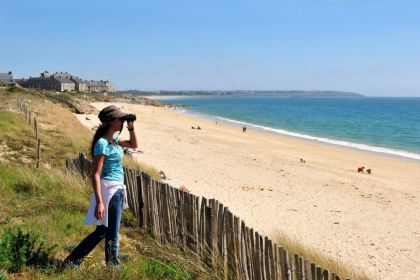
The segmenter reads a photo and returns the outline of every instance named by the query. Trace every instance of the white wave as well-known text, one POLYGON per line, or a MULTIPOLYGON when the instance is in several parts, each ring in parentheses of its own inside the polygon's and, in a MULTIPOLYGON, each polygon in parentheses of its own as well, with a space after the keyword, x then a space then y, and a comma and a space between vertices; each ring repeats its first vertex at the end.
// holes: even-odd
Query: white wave
POLYGON ((300 133, 288 131, 283 129, 273 128, 241 121, 239 121, 219 116, 208 115, 184 109, 178 109, 179 112, 184 113, 191 115, 208 119, 217 120, 221 120, 229 123, 243 125, 283 135, 285 135, 316 141, 342 146, 373 152, 385 154, 407 158, 416 160, 420 160, 420 154, 413 153, 405 151, 375 146, 368 145, 364 144, 332 139, 323 137, 318 137, 300 133))

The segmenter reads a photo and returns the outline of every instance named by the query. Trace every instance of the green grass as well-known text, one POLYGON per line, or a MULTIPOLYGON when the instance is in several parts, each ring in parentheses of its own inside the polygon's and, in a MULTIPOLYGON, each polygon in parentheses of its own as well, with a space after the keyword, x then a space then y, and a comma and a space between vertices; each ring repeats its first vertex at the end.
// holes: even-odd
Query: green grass
MULTIPOLYGON (((43 144, 41 169, 34 168, 36 155, 34 147, 35 139, 33 131, 21 113, 17 113, 16 102, 17 93, 0 90, 0 151, 1 155, 0 168, 0 235, 8 230, 17 231, 19 227, 23 233, 32 232, 45 242, 45 247, 59 245, 51 252, 51 258, 56 261, 51 267, 47 268, 23 265, 20 272, 7 272, 7 267, 0 266, 0 278, 15 279, 195 279, 214 279, 212 272, 208 270, 192 256, 180 253, 178 249, 170 246, 161 246, 136 226, 137 221, 128 211, 124 211, 120 236, 120 252, 123 265, 119 271, 106 268, 103 264, 104 250, 103 243, 91 253, 80 270, 68 269, 62 271, 55 264, 65 258, 71 251, 93 228, 82 224, 92 190, 90 180, 83 178, 80 174, 71 172, 64 168, 64 159, 76 157, 80 151, 88 152, 92 133, 81 125, 67 107, 50 101, 46 101, 34 91, 18 92, 23 95, 29 108, 38 113, 37 117, 40 123, 40 134, 43 144)), ((134 168, 142 168, 129 158, 125 163, 134 168)))

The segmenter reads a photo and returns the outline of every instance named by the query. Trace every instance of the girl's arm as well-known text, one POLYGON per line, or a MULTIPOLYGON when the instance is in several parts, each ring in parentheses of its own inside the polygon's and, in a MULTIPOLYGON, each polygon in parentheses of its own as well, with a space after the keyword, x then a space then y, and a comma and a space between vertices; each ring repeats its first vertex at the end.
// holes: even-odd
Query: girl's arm
POLYGON ((96 219, 101 220, 103 219, 104 215, 104 210, 105 212, 104 205, 102 200, 101 191, 100 180, 100 176, 102 169, 104 161, 105 155, 100 154, 102 155, 98 155, 94 156, 93 164, 92 183, 95 196, 96 200, 96 204, 95 211, 94 215, 96 219))
POLYGON ((127 127, 129 131, 130 139, 131 140, 125 141, 119 141, 119 144, 121 147, 128 148, 136 149, 138 146, 137 147, 137 142, 136 135, 134 129, 134 125, 132 121, 127 121, 127 127))

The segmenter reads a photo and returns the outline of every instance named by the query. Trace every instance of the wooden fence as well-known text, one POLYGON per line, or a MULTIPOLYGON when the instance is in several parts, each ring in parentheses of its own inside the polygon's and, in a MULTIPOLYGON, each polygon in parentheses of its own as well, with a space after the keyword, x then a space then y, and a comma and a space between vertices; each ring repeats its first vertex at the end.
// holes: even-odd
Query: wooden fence
POLYGON ((34 132, 36 141, 37 159, 36 164, 36 168, 39 168, 40 164, 41 154, 41 138, 39 137, 38 126, 38 122, 35 113, 29 109, 28 108, 24 101, 23 97, 17 97, 17 107, 19 111, 25 115, 25 119, 28 121, 29 125, 33 124, 34 128, 34 132))
MULTIPOLYGON (((226 206, 214 199, 201 198, 168 185, 154 180, 147 174, 139 170, 125 168, 125 183, 127 187, 129 207, 141 226, 156 239, 162 243, 169 243, 177 246, 183 250, 188 250, 195 253, 209 266, 220 267, 226 278, 263 280, 267 279, 296 280, 341 280, 339 276, 298 255, 289 252, 268 238, 249 227, 229 210, 226 206)), ((78 158, 66 161, 67 168, 81 172, 86 176, 90 176, 92 168, 92 163, 81 154, 78 158)))
POLYGON ((73 99, 68 97, 61 94, 54 94, 47 92, 42 92, 42 94, 47 96, 53 99, 57 100, 66 104, 72 107, 75 107, 77 105, 77 101, 73 99))
POLYGON ((86 108, 85 108, 77 101, 76 100, 64 95, 60 94, 56 94, 44 91, 39 91, 39 93, 44 95, 52 99, 56 100, 65 104, 69 106, 74 109, 75 109, 76 113, 81 114, 87 113, 86 108))

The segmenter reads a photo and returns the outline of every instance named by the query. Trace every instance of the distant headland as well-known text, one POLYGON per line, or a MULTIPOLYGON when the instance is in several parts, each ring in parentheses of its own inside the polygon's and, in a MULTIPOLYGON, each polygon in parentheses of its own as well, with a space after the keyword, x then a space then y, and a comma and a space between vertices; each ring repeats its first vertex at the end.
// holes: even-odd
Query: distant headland
POLYGON ((337 91, 315 91, 293 90, 194 90, 172 91, 168 90, 152 91, 128 90, 124 91, 118 91, 118 93, 127 94, 129 93, 134 94, 146 96, 233 96, 237 97, 244 96, 252 97, 256 96, 291 97, 297 97, 301 98, 308 97, 339 97, 346 98, 361 97, 365 97, 364 95, 356 93, 351 92, 337 91))

